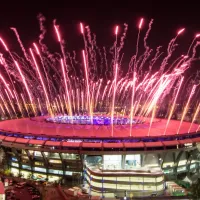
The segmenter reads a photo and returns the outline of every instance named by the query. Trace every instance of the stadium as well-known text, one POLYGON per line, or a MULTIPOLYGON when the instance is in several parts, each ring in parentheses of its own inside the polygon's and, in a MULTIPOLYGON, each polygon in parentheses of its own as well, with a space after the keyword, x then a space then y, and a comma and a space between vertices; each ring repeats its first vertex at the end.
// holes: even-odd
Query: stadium
POLYGON ((53 182, 56 181, 68 182, 70 180, 75 185, 84 183, 88 184, 91 191, 95 191, 101 195, 105 193, 114 193, 123 196, 125 190, 128 196, 135 195, 149 196, 153 194, 159 195, 164 193, 166 180, 174 180, 178 177, 184 179, 194 181, 198 178, 199 166, 199 157, 198 144, 200 141, 200 135, 197 124, 192 124, 188 122, 183 122, 179 134, 176 131, 181 121, 171 120, 165 135, 163 135, 167 119, 154 119, 149 136, 147 138, 149 123, 148 119, 142 123, 134 124, 132 128, 132 137, 129 136, 130 125, 114 125, 113 135, 111 138, 111 126, 103 125, 93 125, 81 123, 81 124, 52 123, 45 117, 35 117, 1 121, 0 124, 0 135, 1 145, 6 157, 7 164, 14 176, 19 176, 20 173, 23 178, 32 178, 38 181, 40 180, 53 182), (190 129, 190 133, 186 131, 190 129))
POLYGON ((172 55, 177 47, 177 41, 184 32, 185 28, 181 28, 169 42, 165 51, 159 46, 151 48, 148 45, 148 38, 152 28, 153 20, 149 21, 148 28, 141 17, 138 26, 135 53, 125 60, 123 51, 128 25, 124 24, 121 28, 117 25, 114 34, 114 41, 110 48, 97 46, 96 35, 92 33, 89 26, 80 22, 80 32, 82 39, 82 52, 66 51, 65 42, 55 21, 53 26, 57 43, 60 48, 58 52, 51 52, 43 41, 46 30, 44 26, 44 18, 41 14, 38 19, 40 23, 40 40, 32 44, 28 51, 24 47, 16 29, 12 28, 20 45, 23 55, 15 53, 11 44, 11 50, 4 39, 0 37, 0 47, 2 51, 0 58, 0 65, 3 69, 0 75, 0 137, 6 168, 10 170, 13 175, 38 181, 60 182, 64 184, 83 185, 87 188, 87 193, 97 193, 103 197, 107 192, 120 196, 144 196, 161 195, 165 193, 166 180, 186 180, 192 182, 197 180, 199 172, 199 151, 200 133, 199 72, 194 73, 190 71, 197 61, 198 39, 200 34, 196 34, 185 54, 172 55), (142 46, 140 40, 144 30, 146 30, 142 46))

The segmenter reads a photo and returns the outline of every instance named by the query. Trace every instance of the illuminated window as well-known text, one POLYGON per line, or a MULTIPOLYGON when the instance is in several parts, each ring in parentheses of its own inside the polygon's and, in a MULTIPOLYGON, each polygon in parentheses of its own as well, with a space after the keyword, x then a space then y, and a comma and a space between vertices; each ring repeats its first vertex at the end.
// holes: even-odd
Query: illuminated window
POLYGON ((15 174, 14 175, 14 176, 18 176, 19 172, 19 169, 11 168, 11 173, 15 174))
POLYGON ((29 163, 29 160, 25 159, 26 160, 22 159, 22 163, 29 163))
POLYGON ((46 180, 47 176, 45 174, 33 173, 33 179, 36 180, 44 180, 42 181, 46 180))
POLYGON ((33 155, 34 151, 32 150, 28 150, 29 154, 33 155))
POLYGON ((44 168, 34 167, 34 170, 37 171, 42 172, 46 172, 46 169, 44 168))
POLYGON ((135 154, 137 155, 126 155, 125 165, 127 169, 137 167, 141 167, 141 158, 140 154, 135 154))
POLYGON ((72 176, 72 172, 70 171, 65 171, 65 174, 68 175, 72 176))
POLYGON ((15 167, 19 167, 19 164, 17 163, 13 163, 12 161, 11 166, 15 167))
POLYGON ((60 159, 59 153, 50 153, 49 156, 51 158, 59 158, 60 159))
POLYGON ((104 169, 121 169, 121 165, 122 157, 121 155, 104 155, 104 169))
POLYGON ((49 156, 49 152, 44 152, 45 157, 48 157, 49 156))
POLYGON ((61 160, 49 160, 50 163, 58 163, 58 164, 62 163, 61 160))
POLYGON ((31 170, 31 167, 27 165, 22 165, 22 168, 25 169, 31 170))
POLYGON ((177 169, 178 172, 185 171, 186 170, 186 166, 182 166, 184 167, 178 167, 178 171, 177 169))
POLYGON ((41 152, 37 151, 35 151, 34 154, 34 156, 42 157, 42 156, 41 152))
POLYGON ((63 175, 63 171, 61 170, 59 170, 49 169, 49 173, 58 174, 59 174, 63 175))
POLYGON ((36 162, 34 163, 35 165, 44 166, 44 163, 42 162, 36 162))
POLYGON ((12 161, 18 161, 17 158, 12 157, 12 159, 11 157, 12 161))
POLYGON ((29 159, 28 156, 22 156, 22 159, 26 159, 25 160, 29 159))
POLYGON ((26 151, 22 149, 22 154, 26 154, 26 151))
POLYGON ((62 155, 63 159, 76 160, 80 160, 80 156, 76 154, 62 153, 62 155))

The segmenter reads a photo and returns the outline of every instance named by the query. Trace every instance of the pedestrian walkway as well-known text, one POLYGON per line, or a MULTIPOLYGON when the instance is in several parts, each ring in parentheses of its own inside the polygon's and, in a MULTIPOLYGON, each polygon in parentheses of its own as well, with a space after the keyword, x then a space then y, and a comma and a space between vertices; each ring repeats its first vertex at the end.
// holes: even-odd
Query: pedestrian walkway
MULTIPOLYGON (((57 189, 58 188, 52 187, 51 187, 47 189, 47 192, 45 196, 47 197, 44 199, 49 200, 53 200, 57 199, 64 200, 64 199, 59 193, 57 189)), ((46 186, 45 190, 47 188, 46 186)))
POLYGON ((44 187, 40 187, 40 189, 39 189, 44 199, 45 200, 57 200, 55 199, 60 200, 65 200, 63 197, 59 192, 58 188, 54 186, 48 186, 44 187))

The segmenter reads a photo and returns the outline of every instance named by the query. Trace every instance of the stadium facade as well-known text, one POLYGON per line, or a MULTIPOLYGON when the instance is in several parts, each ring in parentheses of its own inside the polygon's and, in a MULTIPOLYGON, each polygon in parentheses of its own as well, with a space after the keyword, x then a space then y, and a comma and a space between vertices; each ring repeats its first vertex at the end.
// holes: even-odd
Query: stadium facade
POLYGON ((129 137, 129 129, 125 126, 121 125, 115 126, 113 138, 110 135, 112 130, 107 126, 58 124, 47 122, 44 117, 31 118, 10 120, 0 122, 0 134, 1 146, 4 152, 7 167, 10 169, 14 176, 21 176, 28 179, 30 177, 36 180, 47 180, 51 182, 58 181, 67 182, 72 181, 72 184, 88 183, 90 189, 103 195, 105 192, 122 193, 126 192, 128 196, 133 194, 136 195, 148 196, 154 194, 162 194, 165 189, 165 181, 178 178, 194 181, 198 178, 199 170, 199 154, 198 145, 200 141, 200 132, 196 131, 199 125, 193 124, 191 129, 191 124, 187 122, 183 122, 181 131, 177 135, 176 130, 180 121, 172 121, 169 126, 167 134, 163 135, 163 128, 166 121, 162 120, 155 121, 151 129, 151 133, 148 137, 143 134, 148 132, 145 124, 135 125, 132 131, 133 137, 129 137), (187 132, 189 127, 191 132, 187 132))

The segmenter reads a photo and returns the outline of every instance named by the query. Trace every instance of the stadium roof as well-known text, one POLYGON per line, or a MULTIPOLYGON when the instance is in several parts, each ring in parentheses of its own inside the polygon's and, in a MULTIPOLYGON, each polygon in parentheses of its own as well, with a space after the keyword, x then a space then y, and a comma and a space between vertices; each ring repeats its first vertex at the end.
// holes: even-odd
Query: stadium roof
MULTIPOLYGON (((53 136, 69 137, 82 138, 107 138, 111 137, 112 131, 112 127, 103 125, 78 125, 62 124, 50 123, 45 121, 45 117, 37 117, 32 119, 26 118, 12 120, 2 121, 0 123, 0 130, 4 131, 17 133, 30 135, 35 134, 34 135, 53 136)), ((144 137, 148 136, 149 127, 149 123, 147 121, 146 123, 133 125, 131 132, 130 129, 130 125, 113 125, 113 138, 121 138, 130 137, 130 131, 133 137, 144 137)), ((164 119, 160 120, 153 122, 149 133, 149 136, 163 136, 167 121, 164 119)), ((172 135, 176 135, 180 122, 180 121, 171 120, 167 129, 166 134, 168 136, 172 135)), ((184 134, 188 132, 191 123, 187 122, 183 122, 180 129, 179 134, 184 134)), ((197 124, 193 124, 190 132, 196 132, 198 126, 197 124)), ((8 136, 5 140, 9 140, 8 136)))

